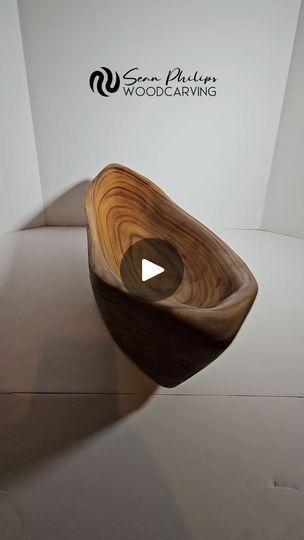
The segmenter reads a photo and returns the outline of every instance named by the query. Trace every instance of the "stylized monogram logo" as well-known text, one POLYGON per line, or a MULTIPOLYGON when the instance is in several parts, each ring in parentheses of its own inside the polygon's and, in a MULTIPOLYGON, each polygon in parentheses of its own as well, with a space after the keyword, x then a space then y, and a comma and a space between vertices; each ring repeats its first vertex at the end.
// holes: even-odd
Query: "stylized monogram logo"
POLYGON ((101 67, 100 69, 93 72, 90 77, 89 81, 91 89, 94 93, 96 91, 100 94, 105 97, 109 97, 109 94, 116 93, 120 86, 120 78, 117 72, 115 70, 115 77, 112 71, 106 67, 101 67))

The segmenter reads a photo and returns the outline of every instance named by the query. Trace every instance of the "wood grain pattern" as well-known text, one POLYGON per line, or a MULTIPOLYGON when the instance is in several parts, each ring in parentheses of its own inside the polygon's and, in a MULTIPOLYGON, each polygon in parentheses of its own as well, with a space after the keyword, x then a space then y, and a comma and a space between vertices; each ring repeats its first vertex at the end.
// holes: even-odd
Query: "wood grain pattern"
POLYGON ((160 188, 143 176, 121 165, 113 164, 103 169, 91 183, 86 194, 85 204, 88 221, 88 238, 90 277, 97 304, 112 336, 123 351, 159 384, 169 387, 177 385, 213 361, 231 342, 241 326, 251 307, 257 293, 257 283, 247 266, 221 239, 175 204, 160 188), (123 256, 130 245, 140 240, 155 237, 168 241, 176 247, 184 263, 184 274, 182 283, 176 293, 167 299, 151 304, 132 297, 125 288, 120 277, 120 264, 123 256))

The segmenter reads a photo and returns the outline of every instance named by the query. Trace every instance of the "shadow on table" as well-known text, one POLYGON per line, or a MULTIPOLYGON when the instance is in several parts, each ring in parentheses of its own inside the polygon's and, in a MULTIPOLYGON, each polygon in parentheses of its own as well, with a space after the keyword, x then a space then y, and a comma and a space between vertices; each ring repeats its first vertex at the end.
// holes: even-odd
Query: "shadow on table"
MULTIPOLYGON (((0 261, 0 356, 1 367, 0 388, 0 482, 7 482, 22 473, 31 471, 42 462, 112 425, 143 405, 155 391, 157 385, 131 363, 114 343, 103 323, 95 303, 89 280, 87 257, 86 233, 84 228, 43 227, 24 231, 19 234, 3 235, 0 239, 1 256, 0 261)), ((87 182, 82 182, 51 205, 63 216, 65 206, 72 211, 74 224, 81 224, 84 192, 87 182)), ((37 217, 32 219, 28 227, 37 222, 37 217)))
POLYGON ((42 212, 32 216, 32 218, 22 226, 22 229, 30 229, 39 226, 47 225, 54 226, 86 226, 86 219, 84 207, 84 198, 85 192, 90 182, 90 179, 82 179, 59 197, 49 203, 42 212))

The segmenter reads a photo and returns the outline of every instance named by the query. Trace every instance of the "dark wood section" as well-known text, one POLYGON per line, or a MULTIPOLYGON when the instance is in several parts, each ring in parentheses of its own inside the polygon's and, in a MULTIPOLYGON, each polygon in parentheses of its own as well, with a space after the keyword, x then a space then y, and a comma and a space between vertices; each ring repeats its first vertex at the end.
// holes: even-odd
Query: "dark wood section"
POLYGON ((112 336, 123 351, 157 383, 169 387, 179 384, 210 363, 224 351, 234 338, 250 309, 257 293, 257 283, 245 263, 217 236, 175 204, 159 187, 139 174, 121 165, 113 164, 105 168, 91 183, 87 191, 85 204, 88 222, 89 261, 91 281, 98 306, 112 336), (167 299, 152 303, 142 301, 130 295, 123 285, 120 275, 120 264, 123 256, 131 244, 143 239, 155 237, 163 239, 176 247, 184 263, 183 281, 177 291, 167 299))

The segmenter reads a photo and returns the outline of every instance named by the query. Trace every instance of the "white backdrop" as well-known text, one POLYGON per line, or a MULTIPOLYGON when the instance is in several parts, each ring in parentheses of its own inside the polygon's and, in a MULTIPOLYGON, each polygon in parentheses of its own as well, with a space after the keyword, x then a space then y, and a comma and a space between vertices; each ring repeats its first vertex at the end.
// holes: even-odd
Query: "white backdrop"
MULTIPOLYGON (((16 0, 1 0, 0 7, 0 127, 0 232, 18 229, 26 225, 35 216, 41 213, 42 207, 42 198, 37 159, 24 61, 17 6, 16 0)), ((44 224, 43 218, 40 214, 39 220, 35 220, 35 224, 44 224)))
POLYGON ((267 195, 262 224, 263 229, 304 238, 304 212, 303 208, 304 194, 304 168, 303 151, 304 129, 304 105, 303 101, 304 91, 304 7, 302 3, 296 36, 282 113, 267 195))
MULTIPOLYGON (((186 2, 133 0, 129 1, 71 0, 18 0, 44 202, 48 205, 81 180, 92 177, 106 164, 113 161, 120 162, 138 170, 158 183, 178 203, 209 226, 256 228, 260 226, 265 196, 300 4, 300 0, 230 0, 190 0, 186 2), (106 99, 90 91, 88 80, 91 71, 104 65, 122 73, 134 66, 140 66, 144 75, 153 75, 179 65, 188 73, 197 70, 218 77, 217 97, 167 98, 126 98, 120 92, 106 99)), ((73 224, 79 220, 72 207, 52 205, 47 212, 47 224, 73 224)))

